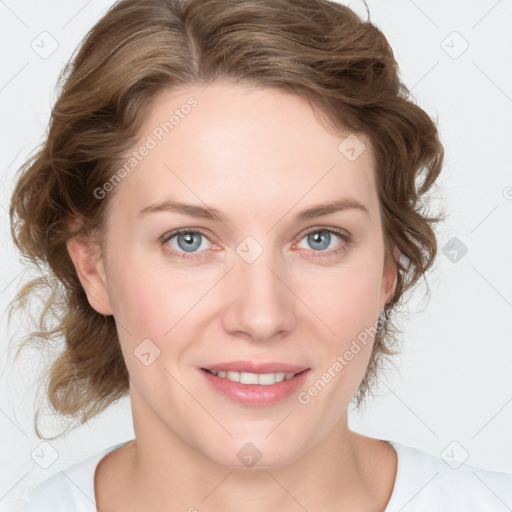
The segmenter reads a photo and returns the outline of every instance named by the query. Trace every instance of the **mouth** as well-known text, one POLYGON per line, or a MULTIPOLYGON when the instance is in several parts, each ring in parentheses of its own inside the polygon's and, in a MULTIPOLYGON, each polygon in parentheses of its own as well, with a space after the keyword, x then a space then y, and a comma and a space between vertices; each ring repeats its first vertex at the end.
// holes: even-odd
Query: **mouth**
POLYGON ((235 371, 219 370, 203 369, 203 370, 211 375, 237 383, 249 385, 258 385, 269 386, 286 380, 290 380, 302 372, 295 373, 291 372, 261 373, 241 372, 235 371))
POLYGON ((247 362, 238 362, 224 363, 210 367, 198 368, 204 376, 206 382, 212 390, 238 404, 252 407, 273 405, 293 397, 305 383, 311 368, 283 363, 259 363, 247 362))

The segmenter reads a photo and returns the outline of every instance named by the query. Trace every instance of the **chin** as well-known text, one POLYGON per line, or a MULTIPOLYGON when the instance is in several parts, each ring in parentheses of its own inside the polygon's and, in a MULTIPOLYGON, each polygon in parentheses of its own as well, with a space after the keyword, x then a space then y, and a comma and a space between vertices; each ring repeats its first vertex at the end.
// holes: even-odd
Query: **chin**
POLYGON ((230 439, 213 451, 211 445, 208 450, 202 453, 215 463, 234 470, 273 469, 283 467, 296 461, 305 452, 305 439, 301 441, 293 439, 292 436, 277 436, 273 439, 269 439, 275 434, 271 434, 266 440, 264 436, 246 436, 242 438, 230 439))

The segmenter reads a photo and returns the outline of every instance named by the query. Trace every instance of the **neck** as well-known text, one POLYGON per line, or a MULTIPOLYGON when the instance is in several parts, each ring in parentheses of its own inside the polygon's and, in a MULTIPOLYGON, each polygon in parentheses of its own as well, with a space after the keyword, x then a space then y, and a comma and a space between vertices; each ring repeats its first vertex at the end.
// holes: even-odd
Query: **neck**
POLYGON ((244 469, 226 467, 215 462, 184 442, 148 412, 133 409, 136 440, 130 444, 118 476, 128 491, 124 496, 126 503, 122 510, 170 510, 182 510, 190 512, 215 511, 229 512, 243 510, 247 512, 266 511, 287 512, 305 510, 339 511, 347 509, 352 511, 383 510, 390 497, 396 471, 396 460, 390 461, 390 450, 394 453, 394 449, 385 443, 361 436, 348 429, 346 412, 320 444, 284 466, 244 469), (384 453, 387 457, 387 463, 382 462, 384 453), (389 471, 383 471, 385 463, 389 471))

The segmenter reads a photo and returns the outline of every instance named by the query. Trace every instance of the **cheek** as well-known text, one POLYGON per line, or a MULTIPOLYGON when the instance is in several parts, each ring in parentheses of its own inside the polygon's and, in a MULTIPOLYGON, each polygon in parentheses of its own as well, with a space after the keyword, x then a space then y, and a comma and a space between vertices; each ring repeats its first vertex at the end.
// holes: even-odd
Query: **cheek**
POLYGON ((130 257, 124 259, 122 267, 118 266, 111 271, 109 282, 109 291, 115 318, 130 333, 133 344, 145 338, 153 338, 162 342, 172 335, 173 330, 183 318, 193 315, 198 305, 218 278, 217 272, 213 269, 208 272, 199 272, 187 269, 172 269, 167 265, 149 263, 141 258, 130 257))
MULTIPOLYGON (((222 287, 210 290, 225 270, 214 266, 204 267, 199 271, 196 267, 177 266, 171 267, 166 261, 150 262, 140 254, 124 252, 127 256, 118 255, 119 264, 109 266, 109 293, 116 320, 121 327, 120 336, 126 337, 126 330, 131 338, 131 344, 137 344, 147 338, 164 341, 185 316, 188 323, 194 315, 204 315, 204 308, 214 294, 217 309, 222 310, 223 302, 231 299, 231 293, 224 297, 218 295, 222 287)), ((286 307, 295 307, 299 314, 302 310, 313 320, 319 321, 331 332, 333 343, 338 346, 354 338, 364 329, 375 323, 380 293, 381 272, 376 257, 366 257, 362 251, 348 257, 345 262, 335 268, 315 266, 309 263, 296 265, 292 264, 284 270, 283 280, 289 284, 293 292, 286 307)))
POLYGON ((166 305, 161 299, 161 293, 157 286, 143 271, 135 272, 131 269, 126 269, 123 274, 118 274, 109 284, 112 305, 115 319, 122 326, 133 336, 151 337, 160 335, 164 328, 157 320, 162 318, 166 305))
POLYGON ((380 281, 378 266, 374 264, 364 266, 354 265, 333 273, 329 277, 315 280, 317 284, 322 284, 323 293, 311 293, 305 301, 331 332, 326 336, 322 336, 323 343, 317 348, 321 354, 321 361, 317 368, 315 380, 310 388, 304 389, 298 398, 299 404, 307 406, 311 414, 323 415, 327 424, 331 424, 339 419, 340 415, 355 394, 365 373, 372 351, 377 318, 380 281))
POLYGON ((296 282, 301 284, 297 296, 302 298, 309 309, 335 333, 334 338, 340 342, 350 340, 366 328, 375 323, 379 305, 381 276, 377 264, 353 264, 344 266, 337 269, 323 272, 317 272, 313 275, 304 275, 296 282))

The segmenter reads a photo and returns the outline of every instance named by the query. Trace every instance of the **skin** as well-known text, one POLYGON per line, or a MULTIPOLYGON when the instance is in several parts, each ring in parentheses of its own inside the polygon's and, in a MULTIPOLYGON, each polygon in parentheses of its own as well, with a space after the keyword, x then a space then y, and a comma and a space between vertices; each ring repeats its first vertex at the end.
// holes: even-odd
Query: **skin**
POLYGON ((130 391, 136 440, 106 456, 98 465, 94 481, 99 510, 282 511, 324 510, 383 511, 390 497, 396 474, 396 453, 389 444, 354 433, 348 429, 347 408, 364 375, 371 352, 372 339, 307 405, 300 404, 296 394, 272 406, 251 407, 234 403, 210 387, 197 368, 232 360, 278 361, 304 365, 310 369, 303 391, 313 384, 348 349, 359 333, 373 325, 396 287, 396 266, 386 263, 371 144, 361 135, 367 149, 352 162, 337 148, 349 133, 333 133, 300 98, 272 89, 217 82, 206 88, 200 86, 164 92, 150 107, 141 134, 141 142, 192 95, 199 103, 103 200, 110 200, 104 260, 94 244, 74 238, 67 246, 91 305, 103 315, 114 315, 130 379, 130 391), (226 219, 222 222, 165 211, 138 216, 139 210, 168 198, 221 211, 226 219), (293 219, 298 212, 315 204, 343 198, 358 200, 369 212, 352 208, 299 222, 293 219), (205 233, 200 248, 191 253, 181 249, 176 236, 163 244, 160 238, 178 228, 201 228, 205 233), (321 234, 324 227, 341 230, 352 237, 349 243, 332 233, 328 248, 317 249, 307 232, 311 227, 321 234), (247 236, 253 237, 264 250, 253 263, 247 263, 235 250, 247 236), (133 353, 145 338, 160 349, 160 356, 146 367, 133 353), (236 454, 249 441, 263 454, 256 466, 247 469, 236 454))

